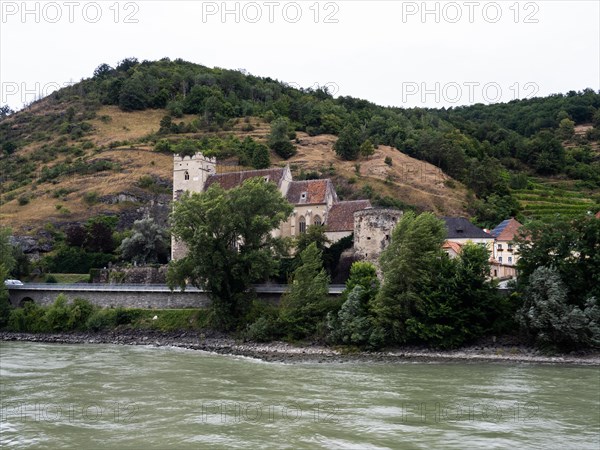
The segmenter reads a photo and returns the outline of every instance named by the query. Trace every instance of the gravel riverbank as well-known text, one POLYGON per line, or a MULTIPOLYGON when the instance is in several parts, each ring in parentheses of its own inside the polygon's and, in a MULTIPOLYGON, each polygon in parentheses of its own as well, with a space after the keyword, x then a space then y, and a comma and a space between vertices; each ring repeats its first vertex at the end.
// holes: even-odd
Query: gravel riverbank
POLYGON ((589 350, 557 355, 548 356, 531 347, 501 343, 488 343, 466 347, 456 350, 442 351, 413 347, 394 348, 378 352, 361 352, 347 353, 331 347, 315 345, 294 345, 282 342, 264 343, 256 343, 242 342, 226 336, 208 336, 192 332, 120 331, 109 331, 100 333, 71 333, 41 334, 0 332, 0 341, 18 341, 69 344, 98 344, 147 345, 165 347, 175 347, 212 352, 220 354, 243 356, 255 358, 270 362, 296 363, 301 362, 331 363, 354 362, 388 363, 393 362, 434 362, 438 361, 477 362, 481 361, 494 362, 588 365, 600 366, 600 352, 589 350))

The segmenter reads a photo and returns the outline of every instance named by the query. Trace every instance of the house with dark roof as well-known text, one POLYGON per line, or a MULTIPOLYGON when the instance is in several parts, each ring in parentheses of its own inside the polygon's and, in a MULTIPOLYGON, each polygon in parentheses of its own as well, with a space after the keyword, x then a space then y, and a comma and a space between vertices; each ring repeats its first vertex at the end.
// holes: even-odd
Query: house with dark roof
POLYGON ((494 239, 494 237, 480 228, 472 224, 467 218, 461 217, 443 217, 447 231, 447 240, 463 244, 467 242, 479 243, 484 244, 492 251, 492 246, 494 239))
MULTIPOLYGON (((251 178, 260 177, 269 182, 275 183, 283 196, 294 206, 293 214, 272 234, 283 237, 297 236, 305 232, 310 225, 324 225, 328 239, 333 243, 354 232, 354 213, 371 207, 369 200, 339 201, 334 186, 330 179, 294 181, 289 167, 217 173, 216 160, 205 158, 200 152, 195 155, 182 157, 176 155, 174 161, 173 196, 175 201, 183 191, 202 192, 215 183, 228 190, 251 178)), ((172 259, 178 259, 186 251, 179 243, 173 242, 172 259)))

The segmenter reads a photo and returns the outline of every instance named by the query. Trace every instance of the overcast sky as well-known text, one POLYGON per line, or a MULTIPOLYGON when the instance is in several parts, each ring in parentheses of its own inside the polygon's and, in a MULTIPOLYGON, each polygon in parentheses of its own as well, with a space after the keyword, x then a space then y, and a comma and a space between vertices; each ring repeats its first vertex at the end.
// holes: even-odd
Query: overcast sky
POLYGON ((32 100, 37 93, 47 94, 57 87, 91 76, 95 68, 103 62, 113 66, 126 57, 153 60, 165 57, 180 58, 208 66, 247 70, 251 74, 270 77, 305 87, 328 86, 335 95, 347 95, 367 99, 381 105, 438 107, 476 103, 505 102, 514 99, 589 88, 600 90, 600 1, 459 1, 455 2, 365 1, 296 1, 217 2, 148 0, 126 1, 86 1, 26 2, 1 0, 0 59, 1 104, 8 104, 15 109, 32 100))

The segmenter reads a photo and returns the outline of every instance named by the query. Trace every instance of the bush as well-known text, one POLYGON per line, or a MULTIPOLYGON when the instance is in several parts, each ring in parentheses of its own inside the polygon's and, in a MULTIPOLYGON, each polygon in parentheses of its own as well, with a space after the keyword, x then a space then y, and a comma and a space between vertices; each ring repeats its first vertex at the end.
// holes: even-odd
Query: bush
POLYGON ((51 274, 48 274, 45 279, 45 283, 58 283, 58 282, 55 276, 51 274))
POLYGON ((116 310, 112 309, 99 309, 89 316, 90 317, 86 320, 85 327, 86 329, 97 332, 105 329, 112 328, 116 325, 116 310))
POLYGON ((116 325, 127 325, 133 323, 140 315, 140 311, 133 309, 117 308, 115 311, 115 321, 116 325))
POLYGON ((387 156, 386 156, 384 160, 384 163, 389 166, 392 166, 393 162, 391 157, 387 156))
POLYGON ((51 307, 46 310, 44 317, 47 327, 49 331, 57 332, 68 331, 69 329, 69 307, 67 304, 67 299, 65 295, 60 293, 51 307))
POLYGON ((155 151, 160 152, 168 153, 172 152, 172 147, 170 141, 166 139, 161 139, 155 144, 154 149, 155 151))
POLYGON ((11 311, 7 327, 9 331, 20 332, 43 332, 47 331, 46 321, 44 320, 45 310, 32 302, 27 302, 23 308, 17 308, 11 311))
POLYGON ((276 337, 277 333, 277 325, 276 321, 268 317, 262 316, 249 326, 246 332, 246 338, 252 341, 259 342, 267 342, 271 341, 276 337))
POLYGON ((76 298, 70 306, 69 311, 68 321, 67 323, 70 330, 76 329, 80 329, 82 330, 86 328, 86 323, 89 317, 92 315, 96 308, 88 301, 80 298, 76 298))
POLYGON ((99 201, 99 194, 95 191, 92 191, 84 193, 83 198, 84 202, 90 206, 91 206, 98 203, 99 201))
POLYGON ((18 203, 20 206, 24 206, 26 205, 30 202, 30 198, 28 195, 24 194, 18 198, 18 203))
POLYGON ((278 155, 284 159, 288 159, 293 156, 297 153, 296 147, 289 141, 282 141, 271 144, 271 147, 278 155))

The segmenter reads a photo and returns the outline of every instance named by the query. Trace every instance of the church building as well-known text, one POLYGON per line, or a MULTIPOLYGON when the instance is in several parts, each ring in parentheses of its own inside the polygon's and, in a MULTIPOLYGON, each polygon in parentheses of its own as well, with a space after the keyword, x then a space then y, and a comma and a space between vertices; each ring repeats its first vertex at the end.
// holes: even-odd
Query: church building
MULTIPOLYGON (((256 177, 261 177, 268 181, 276 184, 283 197, 294 206, 294 210, 286 222, 282 223, 279 229, 273 232, 276 237, 293 237, 305 232, 310 225, 324 225, 328 239, 333 243, 344 237, 348 236, 354 232, 354 213, 371 207, 370 200, 339 201, 333 183, 328 179, 294 181, 289 167, 220 173, 216 171, 216 158, 205 158, 200 152, 192 156, 174 156, 173 190, 173 200, 176 201, 183 192, 202 192, 216 182, 225 190, 241 185, 245 180, 256 177)), ((172 251, 172 259, 181 258, 185 253, 185 247, 180 243, 173 240, 172 251)))

